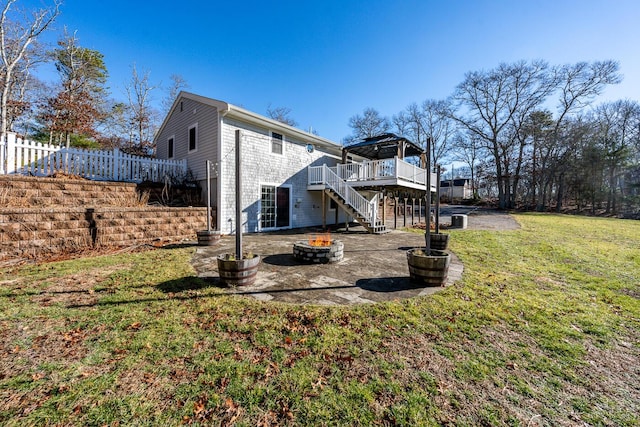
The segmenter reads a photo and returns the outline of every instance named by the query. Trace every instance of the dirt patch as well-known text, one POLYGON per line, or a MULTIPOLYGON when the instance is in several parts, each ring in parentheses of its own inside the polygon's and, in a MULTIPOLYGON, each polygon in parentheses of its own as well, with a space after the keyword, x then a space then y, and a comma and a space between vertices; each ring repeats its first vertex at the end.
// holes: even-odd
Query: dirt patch
POLYGON ((96 303, 100 294, 114 291, 107 288, 103 288, 101 284, 108 280, 108 276, 120 270, 129 268, 125 265, 89 269, 85 272, 62 277, 54 284, 45 288, 39 294, 32 296, 31 301, 42 306, 49 306, 53 304, 62 304, 66 306, 75 305, 88 305, 96 303))

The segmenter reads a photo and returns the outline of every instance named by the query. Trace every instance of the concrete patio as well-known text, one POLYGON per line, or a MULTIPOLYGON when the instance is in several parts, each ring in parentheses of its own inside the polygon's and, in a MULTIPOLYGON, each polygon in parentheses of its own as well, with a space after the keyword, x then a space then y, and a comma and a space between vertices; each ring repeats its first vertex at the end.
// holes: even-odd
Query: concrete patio
MULTIPOLYGON (((359 227, 350 227, 349 233, 343 230, 332 233, 331 238, 344 242, 344 257, 342 261, 330 264, 304 264, 294 259, 292 253, 293 245, 296 241, 305 240, 315 234, 312 230, 298 230, 294 232, 262 233, 243 236, 243 249, 258 254, 263 258, 254 285, 226 289, 229 293, 245 295, 264 301, 275 301, 300 304, 336 305, 347 304, 371 303, 431 294, 443 287, 418 287, 410 282, 405 252, 410 248, 424 245, 424 236, 395 230, 383 236, 369 234, 359 227)), ((220 254, 235 251, 235 236, 224 236, 218 245, 198 247, 192 263, 201 278, 209 278, 219 283, 216 257, 220 254)), ((460 278, 463 266, 453 254, 447 284, 451 284, 460 278)))
MULTIPOLYGON (((294 259, 292 254, 294 242, 301 240, 305 241, 322 230, 307 229, 268 233, 251 234, 243 236, 244 251, 259 254, 262 258, 255 285, 226 289, 229 294, 245 295, 264 301, 275 301, 298 304, 337 305, 371 303, 429 295, 439 291, 444 287, 420 287, 410 281, 405 251, 411 248, 424 246, 424 235, 395 230, 383 235, 368 234, 360 225, 347 229, 339 228, 332 232, 331 237, 344 242, 344 257, 342 261, 332 264, 303 264, 294 259)), ((199 246, 192 262, 199 276, 219 284, 216 256, 220 254, 235 252, 235 236, 224 236, 216 246, 199 246)), ((469 217, 469 229, 488 229, 495 230, 519 228, 518 223, 507 213, 474 211, 469 217)), ((461 279, 463 266, 453 252, 446 287, 461 279)))

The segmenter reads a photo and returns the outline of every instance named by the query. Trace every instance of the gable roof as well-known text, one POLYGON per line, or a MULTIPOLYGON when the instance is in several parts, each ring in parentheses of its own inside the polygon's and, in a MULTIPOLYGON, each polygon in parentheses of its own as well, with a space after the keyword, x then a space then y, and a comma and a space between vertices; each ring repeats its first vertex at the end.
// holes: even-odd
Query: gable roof
POLYGON ((287 135, 294 137, 302 142, 313 144, 317 147, 321 147, 339 154, 342 148, 341 145, 327 139, 299 129, 226 102, 184 91, 181 91, 176 98, 172 106, 164 120, 156 135, 160 135, 163 131, 170 117, 179 105, 180 100, 187 99, 215 107, 220 115, 224 117, 230 117, 246 123, 250 123, 255 125, 277 131, 287 135))

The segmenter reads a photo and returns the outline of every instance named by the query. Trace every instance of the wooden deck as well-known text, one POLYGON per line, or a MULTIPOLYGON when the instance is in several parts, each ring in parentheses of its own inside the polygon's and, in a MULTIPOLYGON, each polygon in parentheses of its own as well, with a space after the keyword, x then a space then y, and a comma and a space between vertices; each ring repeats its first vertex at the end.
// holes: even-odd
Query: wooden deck
MULTIPOLYGON (((365 161, 360 163, 339 164, 330 169, 351 186, 355 188, 378 187, 403 187, 420 190, 425 190, 426 182, 426 170, 408 163, 396 157, 391 159, 365 161)), ((327 180, 324 170, 324 166, 309 166, 308 171, 308 190, 322 190, 326 188, 327 180)), ((437 174, 431 173, 431 192, 436 191, 437 174)))

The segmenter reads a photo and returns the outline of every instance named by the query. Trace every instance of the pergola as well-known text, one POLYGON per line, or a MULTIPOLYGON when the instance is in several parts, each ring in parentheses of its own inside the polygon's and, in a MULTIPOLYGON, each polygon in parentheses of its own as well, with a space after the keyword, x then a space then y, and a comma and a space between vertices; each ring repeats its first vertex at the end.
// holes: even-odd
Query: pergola
POLYGON ((366 138, 361 142, 347 146, 342 149, 342 163, 346 163, 349 154, 355 155, 372 160, 376 160, 387 159, 397 157, 401 159, 408 157, 419 156, 421 165, 424 169, 424 151, 417 145, 406 138, 398 136, 392 133, 386 133, 379 135, 366 138))

